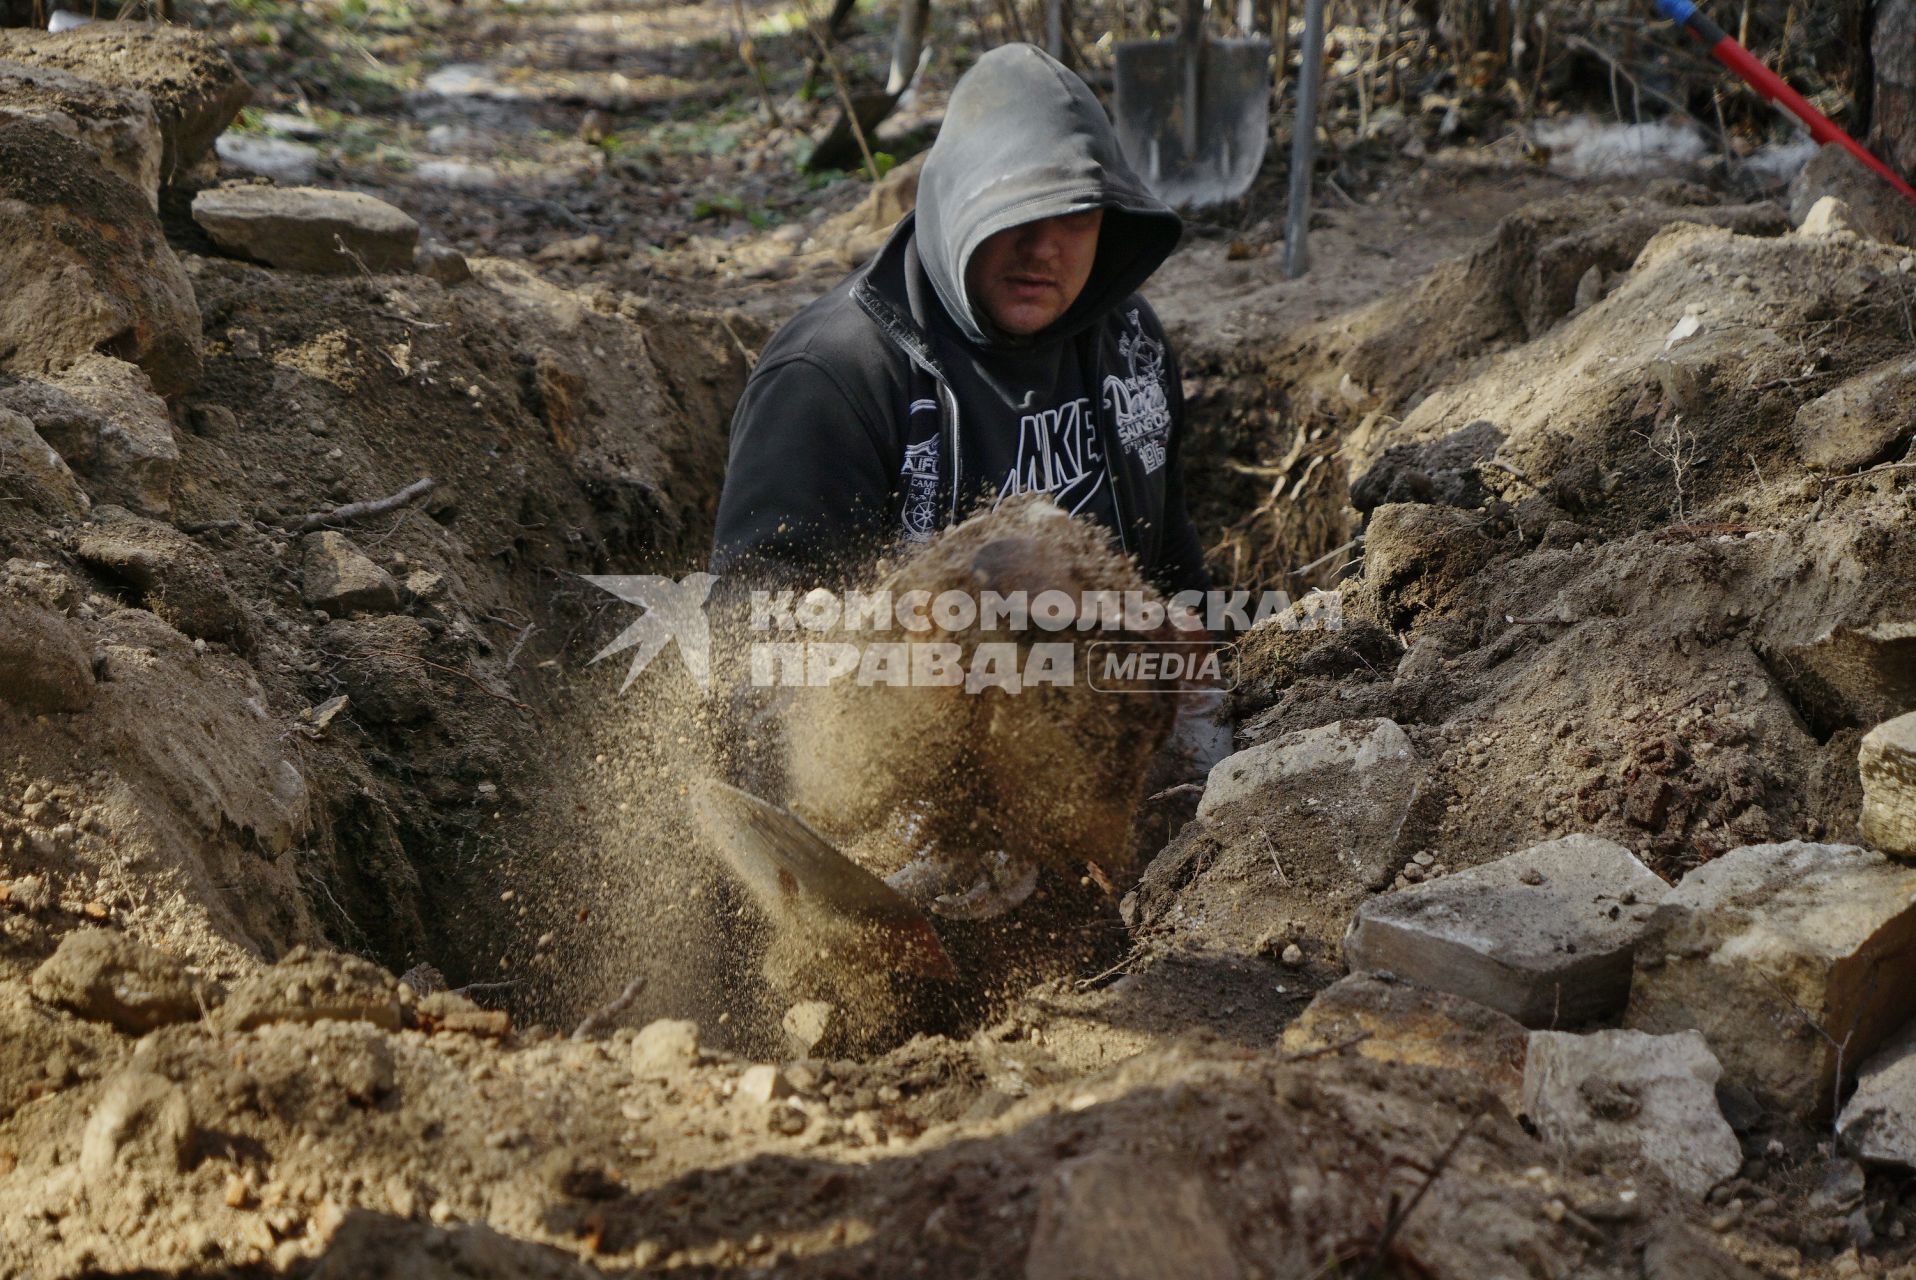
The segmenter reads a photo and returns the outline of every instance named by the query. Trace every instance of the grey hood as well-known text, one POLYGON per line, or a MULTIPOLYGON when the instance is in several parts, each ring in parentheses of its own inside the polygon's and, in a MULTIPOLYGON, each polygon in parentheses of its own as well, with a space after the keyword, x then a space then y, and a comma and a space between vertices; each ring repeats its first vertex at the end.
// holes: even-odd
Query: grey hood
POLYGON ((1080 297, 1062 317, 1030 340, 1049 341, 1079 332, 1137 290, 1175 248, 1182 228, 1177 215, 1151 193, 1125 161, 1105 111, 1081 78, 1031 44, 1013 43, 985 53, 954 87, 940 133, 924 164, 918 189, 915 230, 917 254, 947 313, 967 339, 982 346, 1005 340, 972 305, 964 281, 971 256, 990 235, 1031 221, 1096 208, 1106 209, 1094 269, 1080 297))

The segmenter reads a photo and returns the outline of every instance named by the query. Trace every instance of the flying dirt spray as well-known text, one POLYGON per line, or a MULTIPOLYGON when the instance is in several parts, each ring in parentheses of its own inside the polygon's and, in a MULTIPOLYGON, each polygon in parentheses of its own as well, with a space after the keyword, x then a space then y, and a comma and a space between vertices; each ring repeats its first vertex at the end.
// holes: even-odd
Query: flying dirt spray
MULTIPOLYGON (((839 1011, 841 1044, 865 1048, 920 1029, 948 1029, 981 1016, 1005 993, 1103 957, 1123 944, 1114 898, 1133 873, 1130 833, 1150 769, 1170 730, 1190 650, 1205 641, 1164 621, 1140 630, 1114 614, 1101 629, 1048 630, 1025 619, 928 612, 906 637, 909 645, 940 651, 965 675, 956 680, 860 682, 857 662, 832 667, 838 677, 766 686, 765 648, 790 642, 720 608, 709 630, 711 692, 660 669, 635 683, 598 738, 584 852, 603 899, 580 972, 606 971, 613 991, 641 965, 662 970, 645 1004, 710 1023, 722 1011, 740 1037, 769 1034, 793 1001, 825 1001, 839 1011), (1094 650, 1158 643, 1180 647, 1178 663, 1143 663, 1131 654, 1094 673, 1094 650)), ((1105 536, 1041 499, 1014 499, 945 531, 906 561, 877 564, 862 581, 892 599, 985 596, 1145 601, 1151 619, 1170 617, 1130 560, 1112 551, 1105 536)), ((634 624, 601 652, 654 659, 688 635, 656 602, 687 595, 685 584, 628 580, 626 595, 659 611, 650 627, 634 624)), ((845 619, 809 638, 864 654, 905 641, 845 619)))

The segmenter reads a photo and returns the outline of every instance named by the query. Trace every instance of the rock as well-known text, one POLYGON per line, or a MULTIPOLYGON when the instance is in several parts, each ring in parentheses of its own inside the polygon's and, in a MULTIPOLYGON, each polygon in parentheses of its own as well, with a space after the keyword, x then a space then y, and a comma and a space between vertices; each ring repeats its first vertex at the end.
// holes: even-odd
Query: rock
POLYGON ((1751 1089, 1766 1107, 1798 1119, 1829 1114, 1837 1081, 1837 1044, 1848 1044, 1842 1059, 1848 1073, 1916 1012, 1916 870, 1855 847, 1795 842, 1742 847, 1692 871, 1661 901, 1639 949, 1625 1026, 1654 1033, 1700 1030, 1731 1079, 1751 1089))
POLYGON ((1844 200, 1832 195, 1826 195, 1816 200, 1804 216, 1798 228, 1798 234, 1808 237, 1828 236, 1842 232, 1854 232, 1849 206, 1844 200))
POLYGON ((650 1023, 639 1031, 633 1042, 631 1054, 631 1066, 635 1075, 648 1079, 669 1077, 681 1073, 697 1061, 699 1053, 699 1028, 696 1022, 686 1020, 662 1019, 650 1023))
POLYGON ((1683 1192, 1700 1198, 1716 1184, 1737 1174, 1744 1160, 1740 1143, 1716 1104, 1715 1087, 1723 1071, 1700 1033, 1652 1035, 1626 1030, 1604 1030, 1585 1035, 1546 1031, 1532 1033, 1523 1084, 1523 1109, 1545 1142, 1578 1159, 1645 1163, 1683 1192))
POLYGON ((209 189, 196 195, 191 211, 196 222, 225 250, 275 267, 329 274, 385 273, 411 270, 419 234, 418 224, 405 213, 384 202, 360 193, 305 187, 282 188, 253 186, 209 189))
POLYGON ((1916 712, 1880 724, 1864 738, 1859 751, 1859 769, 1864 795, 1860 824, 1862 837, 1872 848, 1901 857, 1916 857, 1916 712))
POLYGON ((42 121, 93 151, 106 169, 129 182, 153 209, 157 209, 164 144, 152 101, 144 92, 115 88, 56 69, 0 61, 0 120, 24 116, 42 121))
POLYGON ((1861 1160, 1916 1170, 1916 1021, 1904 1026, 1858 1068, 1856 1090, 1840 1113, 1836 1130, 1845 1147, 1861 1160))
POLYGON ((1245 1275, 1227 1225, 1204 1178, 1196 1170, 1164 1167, 1160 1162, 1143 1160, 1128 1151, 1100 1151, 1059 1164, 1043 1184, 1024 1270, 1025 1280, 1187 1280, 1191 1277, 1226 1280, 1245 1275))
POLYGON ((455 159, 421 161, 414 169, 414 179, 420 183, 468 191, 485 191, 497 189, 506 184, 505 176, 492 166, 455 159))
POLYGON ((1621 1011, 1629 995, 1633 952, 1667 886, 1621 846, 1587 835, 1574 835, 1477 867, 1369 900, 1360 907, 1345 941, 1345 959, 1353 970, 1380 970, 1478 1002, 1534 1027, 1574 1026, 1621 1011))
POLYGON ((156 215, 136 189, 106 169, 95 154, 43 121, 17 119, 0 123, 0 278, 8 283, 0 298, 0 371, 32 375, 63 367, 99 348, 141 366, 160 395, 172 395, 190 388, 200 374, 200 315, 189 279, 166 241, 156 215))
POLYGON ((147 514, 164 515, 170 510, 172 486, 179 456, 167 406, 138 367, 111 356, 90 352, 60 371, 26 379, 0 390, 0 406, 26 415, 39 433, 85 481, 97 501, 116 503, 147 514))
POLYGON ((10 496, 28 499, 39 511, 76 517, 86 512, 89 502, 65 461, 38 433, 29 418, 10 409, 0 408, 0 481, 4 481, 10 496))
POLYGON ((1793 431, 1798 455, 1812 468, 1829 471, 1847 471, 1894 459, 1916 431, 1916 360, 1904 357, 1891 360, 1846 381, 1801 407, 1795 417, 1793 431))
POLYGON ((789 1007, 781 1018, 781 1025, 793 1054, 800 1058, 830 1056, 842 1046, 847 1034, 846 1020, 834 1004, 820 999, 796 1003, 789 1007))
POLYGON ((69 621, 57 613, 0 596, 0 703, 10 704, 30 714, 80 711, 92 703, 95 687, 90 648, 69 621))
POLYGON ((791 1083, 777 1066, 766 1064, 756 1064, 744 1070, 739 1081, 735 1096, 745 1102, 763 1105, 791 1096, 794 1092, 791 1083))
POLYGON ((1823 198, 1836 195, 1845 204, 1848 223, 1860 234, 1885 243, 1916 247, 1916 208, 1841 146, 1825 145, 1791 184, 1790 213, 1793 222, 1804 223, 1823 198))
POLYGON ((220 135, 214 147, 223 165, 246 173, 269 178, 278 183, 295 186, 311 182, 317 176, 320 153, 317 148, 304 143, 252 134, 228 134, 220 135))
POLYGON ((1520 1109, 1528 1033, 1515 1019, 1460 997, 1376 974, 1352 974, 1320 992, 1283 1034, 1282 1048, 1289 1054, 1329 1053, 1347 1044, 1356 1055, 1376 1061, 1442 1068, 1462 1072, 1494 1089, 1514 1116, 1520 1109))
POLYGON ((1338 827, 1339 858, 1355 881, 1374 888, 1387 882, 1394 865, 1394 834, 1401 825, 1423 773, 1408 738, 1397 724, 1385 718, 1342 721, 1286 734, 1224 758, 1211 771, 1196 811, 1199 820, 1219 820, 1231 805, 1245 811, 1260 807, 1306 804, 1315 820, 1338 827))
POLYGON ((1277 738, 1226 757, 1210 773, 1196 815, 1205 818, 1224 805, 1253 797, 1300 775, 1331 767, 1356 774, 1369 771, 1378 765, 1411 760, 1415 754, 1406 733, 1393 721, 1379 719, 1341 721, 1277 738))
POLYGON ((367 1022, 385 1030, 399 1030, 402 1014, 397 979, 373 962, 339 952, 314 951, 300 945, 286 954, 276 965, 256 971, 241 979, 232 989, 217 1018, 222 1029, 241 1032, 272 1023, 367 1022))
POLYGON ((175 1175, 190 1161, 197 1133, 185 1091, 160 1075, 129 1068, 108 1080, 82 1134, 78 1164, 81 1176, 93 1190, 109 1193, 116 1189, 128 1169, 137 1168, 164 1175, 175 1175))
POLYGON ((182 25, 106 22, 59 34, 26 30, 0 31, 0 59, 67 71, 86 80, 147 94, 156 113, 162 140, 161 179, 169 183, 195 165, 250 100, 252 91, 213 38, 182 25))
POLYGON ((1807 643, 1779 647, 1766 653, 1796 708, 1815 732, 1823 735, 1843 727, 1866 727, 1897 717, 1916 707, 1916 619, 1905 619, 1860 626, 1836 625, 1807 643))
POLYGON ((394 612, 401 606, 398 586, 389 573, 364 555, 343 533, 322 530, 304 537, 303 601, 337 617, 359 612, 378 613, 394 612))
POLYGON ((444 286, 451 287, 471 279, 471 268, 465 256, 449 246, 435 243, 427 243, 420 246, 415 255, 414 270, 444 286))
POLYGON ((178 960, 125 934, 89 927, 66 934, 56 951, 31 976, 31 991, 36 999, 68 1009, 85 1019, 108 1023, 129 1034, 142 1034, 161 1026, 199 1020, 207 993, 178 960))
POLYGON ((251 650, 253 635, 249 616, 213 555, 173 527, 141 518, 117 507, 103 506, 94 511, 95 527, 81 535, 74 546, 77 556, 125 591, 133 593, 142 605, 189 636, 227 642, 242 650, 251 650))

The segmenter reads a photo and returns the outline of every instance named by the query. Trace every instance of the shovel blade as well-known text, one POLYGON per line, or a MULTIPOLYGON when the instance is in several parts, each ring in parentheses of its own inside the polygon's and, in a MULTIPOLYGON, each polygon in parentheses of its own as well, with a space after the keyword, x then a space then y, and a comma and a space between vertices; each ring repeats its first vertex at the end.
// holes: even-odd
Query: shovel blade
POLYGON ((1246 193, 1258 173, 1269 137, 1271 43, 1266 39, 1206 39, 1200 46, 1199 101, 1191 102, 1187 94, 1187 49, 1177 41, 1128 41, 1116 45, 1114 123, 1121 147, 1132 166, 1163 201, 1178 207, 1199 207, 1234 199, 1246 193), (1187 146, 1187 114, 1195 111, 1195 150, 1187 146))
POLYGON ((823 946, 868 951, 907 974, 951 980, 958 974, 926 915, 882 880, 859 867, 810 826, 788 810, 716 780, 704 780, 693 789, 692 806, 711 845, 780 928, 800 932, 823 946))

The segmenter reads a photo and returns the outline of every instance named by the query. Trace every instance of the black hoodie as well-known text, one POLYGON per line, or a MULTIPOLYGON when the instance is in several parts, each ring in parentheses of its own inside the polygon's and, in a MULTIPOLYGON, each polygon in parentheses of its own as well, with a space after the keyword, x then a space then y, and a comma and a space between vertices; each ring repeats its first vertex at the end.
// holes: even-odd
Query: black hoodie
POLYGON ((1162 590, 1201 590, 1206 586, 1201 547, 1185 508, 1179 451, 1183 402, 1177 366, 1154 313, 1135 291, 1175 248, 1181 224, 1125 163, 1103 109, 1078 77, 1030 44, 1012 44, 989 52, 959 81, 920 178, 918 202, 874 260, 797 315, 768 344, 736 410, 712 562, 714 573, 836 575, 898 539, 919 543, 992 496, 1030 488, 1050 490, 1063 505, 1103 522, 1162 590), (1021 340, 998 333, 966 294, 966 269, 975 250, 996 231, 1093 207, 1105 210, 1094 267, 1079 298, 1053 326, 1021 340))

